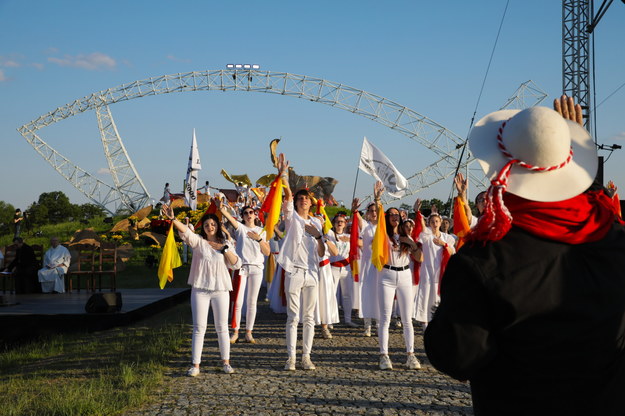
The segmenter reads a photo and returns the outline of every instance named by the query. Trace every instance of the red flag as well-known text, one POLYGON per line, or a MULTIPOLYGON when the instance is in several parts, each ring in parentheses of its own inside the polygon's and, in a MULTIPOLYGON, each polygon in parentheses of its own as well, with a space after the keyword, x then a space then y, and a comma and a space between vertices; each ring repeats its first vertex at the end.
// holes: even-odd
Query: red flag
MULTIPOLYGON (((423 221, 421 212, 417 210, 415 213, 415 225, 411 233, 411 237, 419 246, 421 248, 421 244, 417 242, 420 234, 423 230, 423 221)), ((420 281, 420 270, 421 262, 415 261, 413 269, 413 285, 418 285, 420 281)))
POLYGON ((359 282, 359 266, 358 261, 360 257, 359 252, 359 221, 358 214, 354 212, 352 216, 352 224, 350 234, 350 239, 349 262, 350 262, 352 275, 355 282, 359 282))
POLYGON ((617 192, 615 192, 612 198, 612 199, 616 214, 618 215, 618 218, 622 219, 622 215, 620 201, 619 197, 617 192))
POLYGON ((199 221, 195 224, 194 229, 198 231, 201 226, 201 218, 205 215, 210 214, 214 214, 218 216, 221 220, 221 213, 217 213, 217 207, 215 202, 215 198, 211 198, 210 202, 208 207, 202 216, 201 216, 199 221))
POLYGON ((447 249, 447 245, 446 244, 443 248, 443 254, 441 262, 439 279, 438 292, 439 296, 440 294, 440 289, 442 281, 443 276, 448 262, 451 256, 451 255, 447 249))

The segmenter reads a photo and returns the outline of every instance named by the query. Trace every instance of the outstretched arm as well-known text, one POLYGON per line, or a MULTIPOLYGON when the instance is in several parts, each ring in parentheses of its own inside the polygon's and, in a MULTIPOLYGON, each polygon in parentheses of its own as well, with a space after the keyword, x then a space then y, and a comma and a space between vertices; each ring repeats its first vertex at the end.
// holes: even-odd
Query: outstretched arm
POLYGON ((284 154, 282 152, 278 157, 278 174, 281 178, 284 186, 284 200, 292 201, 293 196, 289 184, 289 179, 288 175, 289 169, 289 162, 285 158, 284 154))
POLYGON ((455 183, 458 194, 458 196, 462 202, 464 206, 465 213, 467 217, 469 224, 471 223, 472 215, 471 209, 467 198, 468 178, 464 178, 463 174, 459 172, 454 179, 454 183, 455 183))
POLYGON ((172 223, 178 232, 184 234, 189 228, 183 223, 176 219, 173 212, 173 208, 169 205, 163 204, 161 208, 161 215, 168 219, 172 221, 172 223))
POLYGON ((216 203, 217 208, 222 214, 230 223, 234 228, 235 230, 239 228, 238 227, 239 222, 230 214, 228 210, 220 199, 216 199, 215 203, 216 203))

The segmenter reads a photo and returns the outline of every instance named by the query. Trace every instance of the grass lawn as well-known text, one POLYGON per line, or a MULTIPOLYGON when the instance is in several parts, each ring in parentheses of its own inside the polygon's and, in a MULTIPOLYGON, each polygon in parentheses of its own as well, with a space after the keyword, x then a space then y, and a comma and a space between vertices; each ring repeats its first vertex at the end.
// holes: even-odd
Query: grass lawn
MULTIPOLYGON (((177 349, 190 340, 190 305, 186 302, 132 325, 93 333, 55 335, 0 352, 0 395, 3 399, 0 408, 0 416, 47 415, 115 415, 146 402, 149 393, 161 385, 164 365, 177 349)), ((147 242, 133 241, 133 254, 117 277, 118 288, 143 288, 158 287, 157 265, 149 268, 146 264, 146 257, 153 254, 158 258, 161 249, 151 248, 147 242)), ((50 236, 59 236, 62 241, 68 241, 75 231, 82 228, 93 228, 100 235, 112 227, 98 219, 87 225, 78 223, 66 223, 46 226, 21 234, 27 244, 42 244, 47 250, 50 236)), ((174 282, 167 283, 167 287, 186 288, 189 266, 185 265, 174 270, 174 282)), ((12 236, 3 236, 0 240, 0 246, 11 243, 12 236)), ((122 242, 129 242, 125 235, 122 242)))

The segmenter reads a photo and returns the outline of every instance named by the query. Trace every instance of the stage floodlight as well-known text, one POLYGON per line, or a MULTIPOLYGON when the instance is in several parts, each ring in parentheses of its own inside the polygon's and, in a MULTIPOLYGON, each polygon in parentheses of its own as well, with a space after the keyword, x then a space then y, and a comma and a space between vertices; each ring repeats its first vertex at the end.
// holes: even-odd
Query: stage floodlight
POLYGON ((241 64, 236 64, 235 67, 237 69, 242 69, 243 65, 241 64))
POLYGON ((227 64, 226 67, 228 69, 234 69, 235 65, 234 67, 234 64, 227 64))
POLYGON ((260 65, 256 64, 253 64, 252 67, 252 69, 260 69, 260 65))

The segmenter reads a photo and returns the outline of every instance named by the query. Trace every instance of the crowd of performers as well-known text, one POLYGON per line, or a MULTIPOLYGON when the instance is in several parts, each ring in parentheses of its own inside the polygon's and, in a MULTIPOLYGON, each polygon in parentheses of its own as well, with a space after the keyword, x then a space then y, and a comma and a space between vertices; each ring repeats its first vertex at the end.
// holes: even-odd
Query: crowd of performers
MULTIPOLYGON (((286 330, 287 359, 284 370, 296 370, 297 326, 303 324, 301 368, 307 370, 316 369, 310 357, 316 326, 320 326, 320 336, 331 339, 333 325, 339 323, 355 328, 359 326, 352 320, 354 314, 364 321, 363 336, 378 335, 380 355, 379 369, 388 370, 394 368, 388 353, 389 328, 392 324, 403 329, 406 354, 405 367, 413 370, 422 367, 414 353, 414 321, 426 327, 440 298, 439 282, 447 260, 454 254, 459 239, 451 232, 449 219, 440 215, 435 207, 426 219, 420 214, 421 200, 415 202, 415 219, 408 218, 408 212, 394 208, 384 209, 380 201, 384 188, 380 181, 374 185, 374 202, 363 208, 357 198, 352 202, 352 216, 341 210, 331 220, 320 210, 313 195, 306 189, 291 192, 288 177, 288 163, 281 154, 278 163, 278 179, 284 192, 278 220, 269 239, 259 220, 259 205, 250 200, 240 200, 233 207, 215 197, 216 213, 204 215, 200 222, 200 234, 194 233, 192 227, 176 219, 170 206, 163 205, 162 214, 172 220, 182 240, 194 251, 188 282, 192 287, 191 303, 194 326, 192 340, 192 367, 187 371, 190 376, 198 376, 209 309, 212 305, 224 373, 234 372, 230 362, 230 345, 241 341, 256 343, 253 333, 259 294, 263 281, 267 282, 267 298, 274 313, 287 313, 286 330), (245 317, 245 336, 240 335, 243 312, 245 317), (379 246, 376 251, 376 229, 379 246)), ((459 196, 456 202, 467 217, 467 224, 475 221, 466 200, 466 182, 460 173, 456 179, 459 196)))
POLYGON ((225 204, 214 204, 228 224, 227 228, 216 214, 204 214, 199 236, 174 217, 171 207, 164 205, 161 213, 171 220, 194 254, 189 277, 193 320, 192 363, 187 375, 198 376, 208 312, 211 302, 225 374, 234 372, 229 360, 230 344, 238 341, 243 297, 247 295, 246 342, 255 342, 252 334, 262 273, 272 278, 268 293, 272 310, 286 313, 286 371, 297 369, 297 326, 303 324, 300 369, 315 370, 311 357, 316 325, 321 325, 321 336, 330 339, 332 326, 340 321, 338 303, 342 305, 344 325, 356 327, 351 317, 354 309, 364 321, 363 336, 377 332, 381 371, 394 368, 388 352, 389 328, 395 313, 401 318, 406 354, 405 368, 413 370, 421 366, 414 353, 414 320, 424 326, 424 346, 432 366, 458 380, 469 380, 475 415, 519 414, 524 415, 622 415, 625 407, 625 279, 625 226, 614 184, 604 188, 597 176, 599 158, 592 138, 582 125, 582 108, 565 95, 553 103, 555 111, 544 107, 497 111, 482 118, 471 131, 468 144, 492 183, 486 192, 476 195, 477 220, 467 204, 467 180, 459 173, 455 179, 458 195, 454 201, 454 234, 449 233, 449 222, 434 210, 426 219, 420 214, 420 200, 414 202, 415 220, 395 208, 384 209, 380 201, 385 188, 378 182, 374 187, 374 202, 364 208, 354 199, 351 219, 341 212, 330 220, 306 188, 293 193, 289 186, 289 165, 282 154, 277 159, 278 176, 259 212, 266 214, 264 231, 257 223, 255 207, 241 206, 238 219, 225 204), (228 304, 232 305, 230 334, 228 328, 228 304), (228 269, 237 271, 232 279, 228 269))

